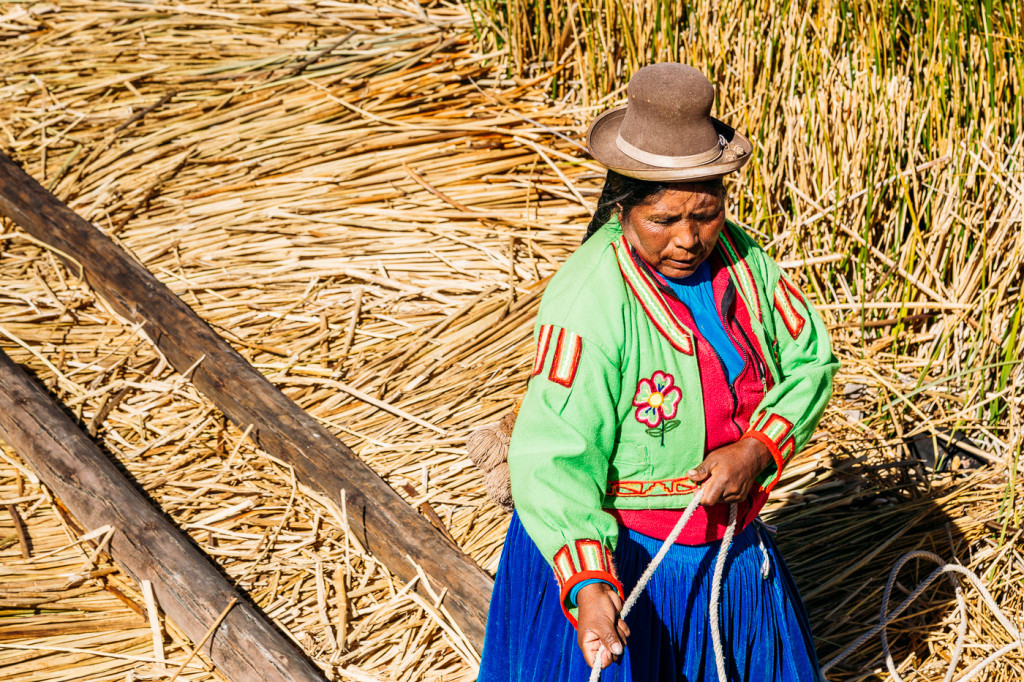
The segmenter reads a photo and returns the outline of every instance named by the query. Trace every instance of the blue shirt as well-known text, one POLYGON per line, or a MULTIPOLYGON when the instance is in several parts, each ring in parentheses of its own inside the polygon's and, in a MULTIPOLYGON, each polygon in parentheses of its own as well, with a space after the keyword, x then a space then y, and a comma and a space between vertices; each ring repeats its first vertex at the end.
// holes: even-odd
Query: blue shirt
POLYGON ((701 263, 693 274, 685 278, 671 278, 661 275, 662 279, 676 296, 690 311, 701 334, 713 348, 722 361, 730 384, 734 382, 744 368, 745 362, 725 328, 715 303, 710 266, 707 260, 701 263))

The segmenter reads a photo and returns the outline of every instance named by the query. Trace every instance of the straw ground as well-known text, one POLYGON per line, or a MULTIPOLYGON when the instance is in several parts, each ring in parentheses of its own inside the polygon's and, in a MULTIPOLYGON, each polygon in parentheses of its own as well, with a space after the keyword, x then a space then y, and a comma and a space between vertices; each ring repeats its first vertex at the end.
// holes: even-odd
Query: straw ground
MULTIPOLYGON (((227 2, 179 4, 105 2, 1 5, 0 145, 32 174, 124 245, 285 391, 330 428, 415 505, 427 502, 463 549, 493 572, 508 517, 488 502, 463 447, 468 431, 501 415, 521 396, 530 361, 532 320, 545 281, 578 243, 602 174, 575 143, 592 112, 622 96, 611 89, 600 105, 565 64, 540 64, 519 73, 514 54, 486 30, 486 18, 455 5, 227 2)), ((824 313, 845 366, 819 435, 788 471, 770 511, 781 543, 807 599, 823 660, 841 649, 876 619, 886 572, 904 550, 923 547, 982 571, 1002 608, 1020 620, 1024 563, 1019 547, 1021 369, 1019 365, 1021 210, 1019 112, 983 110, 968 144, 950 134, 927 148, 898 142, 926 125, 912 75, 865 69, 858 53, 808 69, 810 50, 781 35, 836 36, 833 23, 792 12, 761 26, 744 13, 733 24, 692 13, 693 60, 720 83, 722 117, 740 122, 760 143, 748 173, 733 185, 731 213, 757 233, 824 313), (773 36, 772 80, 736 53, 712 53, 712 47, 756 30, 773 36), (941 448, 953 433, 967 434, 941 474, 926 470, 915 457, 941 448), (716 42, 712 28, 737 37, 716 42)), ((296 486, 288 470, 257 450, 155 352, 141 329, 123 323, 55 258, 6 222, 0 235, 0 345, 37 375, 169 514, 336 680, 469 680, 476 658, 440 609, 399 584, 348 536, 339 500, 319 500, 296 486)), ((0 675, 36 680, 169 678, 189 653, 189 643, 164 621, 155 647, 144 598, 88 543, 60 549, 82 535, 8 448, 3 450, 0 490, 26 528, 24 543, 9 512, 0 512, 0 571, 12 587, 0 614, 0 675)), ((892 628, 896 663, 908 679, 939 680, 950 649, 953 591, 943 584, 892 628)), ((1007 640, 969 591, 969 665, 1007 640)), ((845 681, 887 676, 874 642, 831 676, 845 681)), ((1020 679, 1024 657, 1017 651, 986 679, 1020 679)), ((217 672, 185 670, 182 679, 217 679, 217 672)), ((999 71, 1000 84, 1017 87, 1018 75, 999 71)))

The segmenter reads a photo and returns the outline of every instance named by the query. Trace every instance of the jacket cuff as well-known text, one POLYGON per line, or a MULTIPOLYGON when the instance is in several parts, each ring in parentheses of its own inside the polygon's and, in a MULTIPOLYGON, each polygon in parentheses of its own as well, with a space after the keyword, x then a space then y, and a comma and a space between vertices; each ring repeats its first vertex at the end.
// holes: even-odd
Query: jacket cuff
POLYGON ((778 414, 766 413, 754 421, 742 438, 752 438, 764 444, 770 452, 776 465, 775 475, 770 481, 761 485, 761 491, 770 492, 775 487, 781 478, 783 470, 785 464, 793 454, 795 449, 795 443, 792 436, 793 424, 778 414))
POLYGON ((565 545, 556 552, 553 563, 555 575, 560 589, 560 602, 563 612, 575 629, 577 620, 570 610, 575 606, 569 604, 569 597, 574 587, 583 581, 595 579, 607 582, 615 588, 621 598, 625 599, 622 586, 615 574, 612 554, 599 540, 583 539, 565 545))

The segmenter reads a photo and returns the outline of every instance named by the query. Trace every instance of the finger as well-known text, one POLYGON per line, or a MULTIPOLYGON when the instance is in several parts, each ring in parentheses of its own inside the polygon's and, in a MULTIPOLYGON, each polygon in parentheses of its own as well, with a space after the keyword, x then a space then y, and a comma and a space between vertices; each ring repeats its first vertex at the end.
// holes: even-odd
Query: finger
POLYGON ((583 655, 588 667, 593 667, 595 657, 601 646, 601 642, 592 631, 588 631, 582 636, 578 636, 578 645, 580 650, 583 655))
POLYGON ((753 481, 741 481, 740 484, 735 487, 725 495, 723 497, 724 501, 732 503, 734 502, 739 503, 747 498, 753 485, 753 481))
POLYGON ((581 650, 584 656, 585 661, 588 668, 593 668, 595 661, 600 661, 602 669, 608 666, 611 662, 611 655, 607 649, 600 642, 594 641, 591 646, 581 650))
POLYGON ((742 501, 746 499, 748 494, 741 490, 728 493, 723 495, 722 500, 723 502, 732 503, 737 503, 742 501))
POLYGON ((736 493, 735 489, 729 484, 731 482, 727 482, 718 489, 718 498, 721 503, 727 503, 735 501, 736 493))
POLYGON ((723 493, 721 489, 721 483, 713 478, 702 486, 701 485, 702 495, 700 504, 706 507, 715 505, 723 501, 723 493))
POLYGON ((705 462, 701 462, 686 474, 687 477, 696 482, 701 482, 707 479, 710 474, 705 462))
MULTIPOLYGON (((602 638, 602 643, 611 655, 616 658, 622 654, 624 650, 623 644, 620 641, 615 631, 608 631, 602 638)), ((609 664, 611 659, 609 656, 609 664)))
MULTIPOLYGON (((609 666, 611 662, 611 656, 607 649, 608 648, 600 648, 598 656, 599 654, 600 667, 603 669, 609 666)), ((593 664, 590 666, 593 667, 593 664)))
POLYGON ((624 641, 628 638, 630 634, 630 630, 628 626, 624 620, 620 619, 617 624, 617 628, 619 635, 620 640, 624 641))

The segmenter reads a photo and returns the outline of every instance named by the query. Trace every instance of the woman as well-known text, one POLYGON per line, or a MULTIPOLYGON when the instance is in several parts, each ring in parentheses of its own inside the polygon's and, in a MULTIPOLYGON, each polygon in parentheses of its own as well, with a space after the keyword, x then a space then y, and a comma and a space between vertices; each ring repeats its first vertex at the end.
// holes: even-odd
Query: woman
POLYGON ((509 447, 508 462, 515 508, 495 583, 479 680, 585 680, 598 654, 606 681, 718 680, 710 632, 719 620, 729 680, 818 680, 817 661, 804 607, 772 540, 754 521, 786 464, 811 436, 828 399, 836 365, 821 318, 742 229, 726 221, 722 176, 743 167, 751 153, 751 142, 710 115, 714 90, 702 73, 682 64, 658 64, 642 68, 628 83, 626 105, 600 115, 588 130, 588 149, 610 172, 584 243, 549 283, 538 313, 536 358, 509 447), (621 604, 699 487, 702 502, 624 623, 618 616, 621 604), (730 503, 739 505, 736 533, 725 563, 720 614, 709 615, 709 595, 716 554, 728 523, 730 503))

